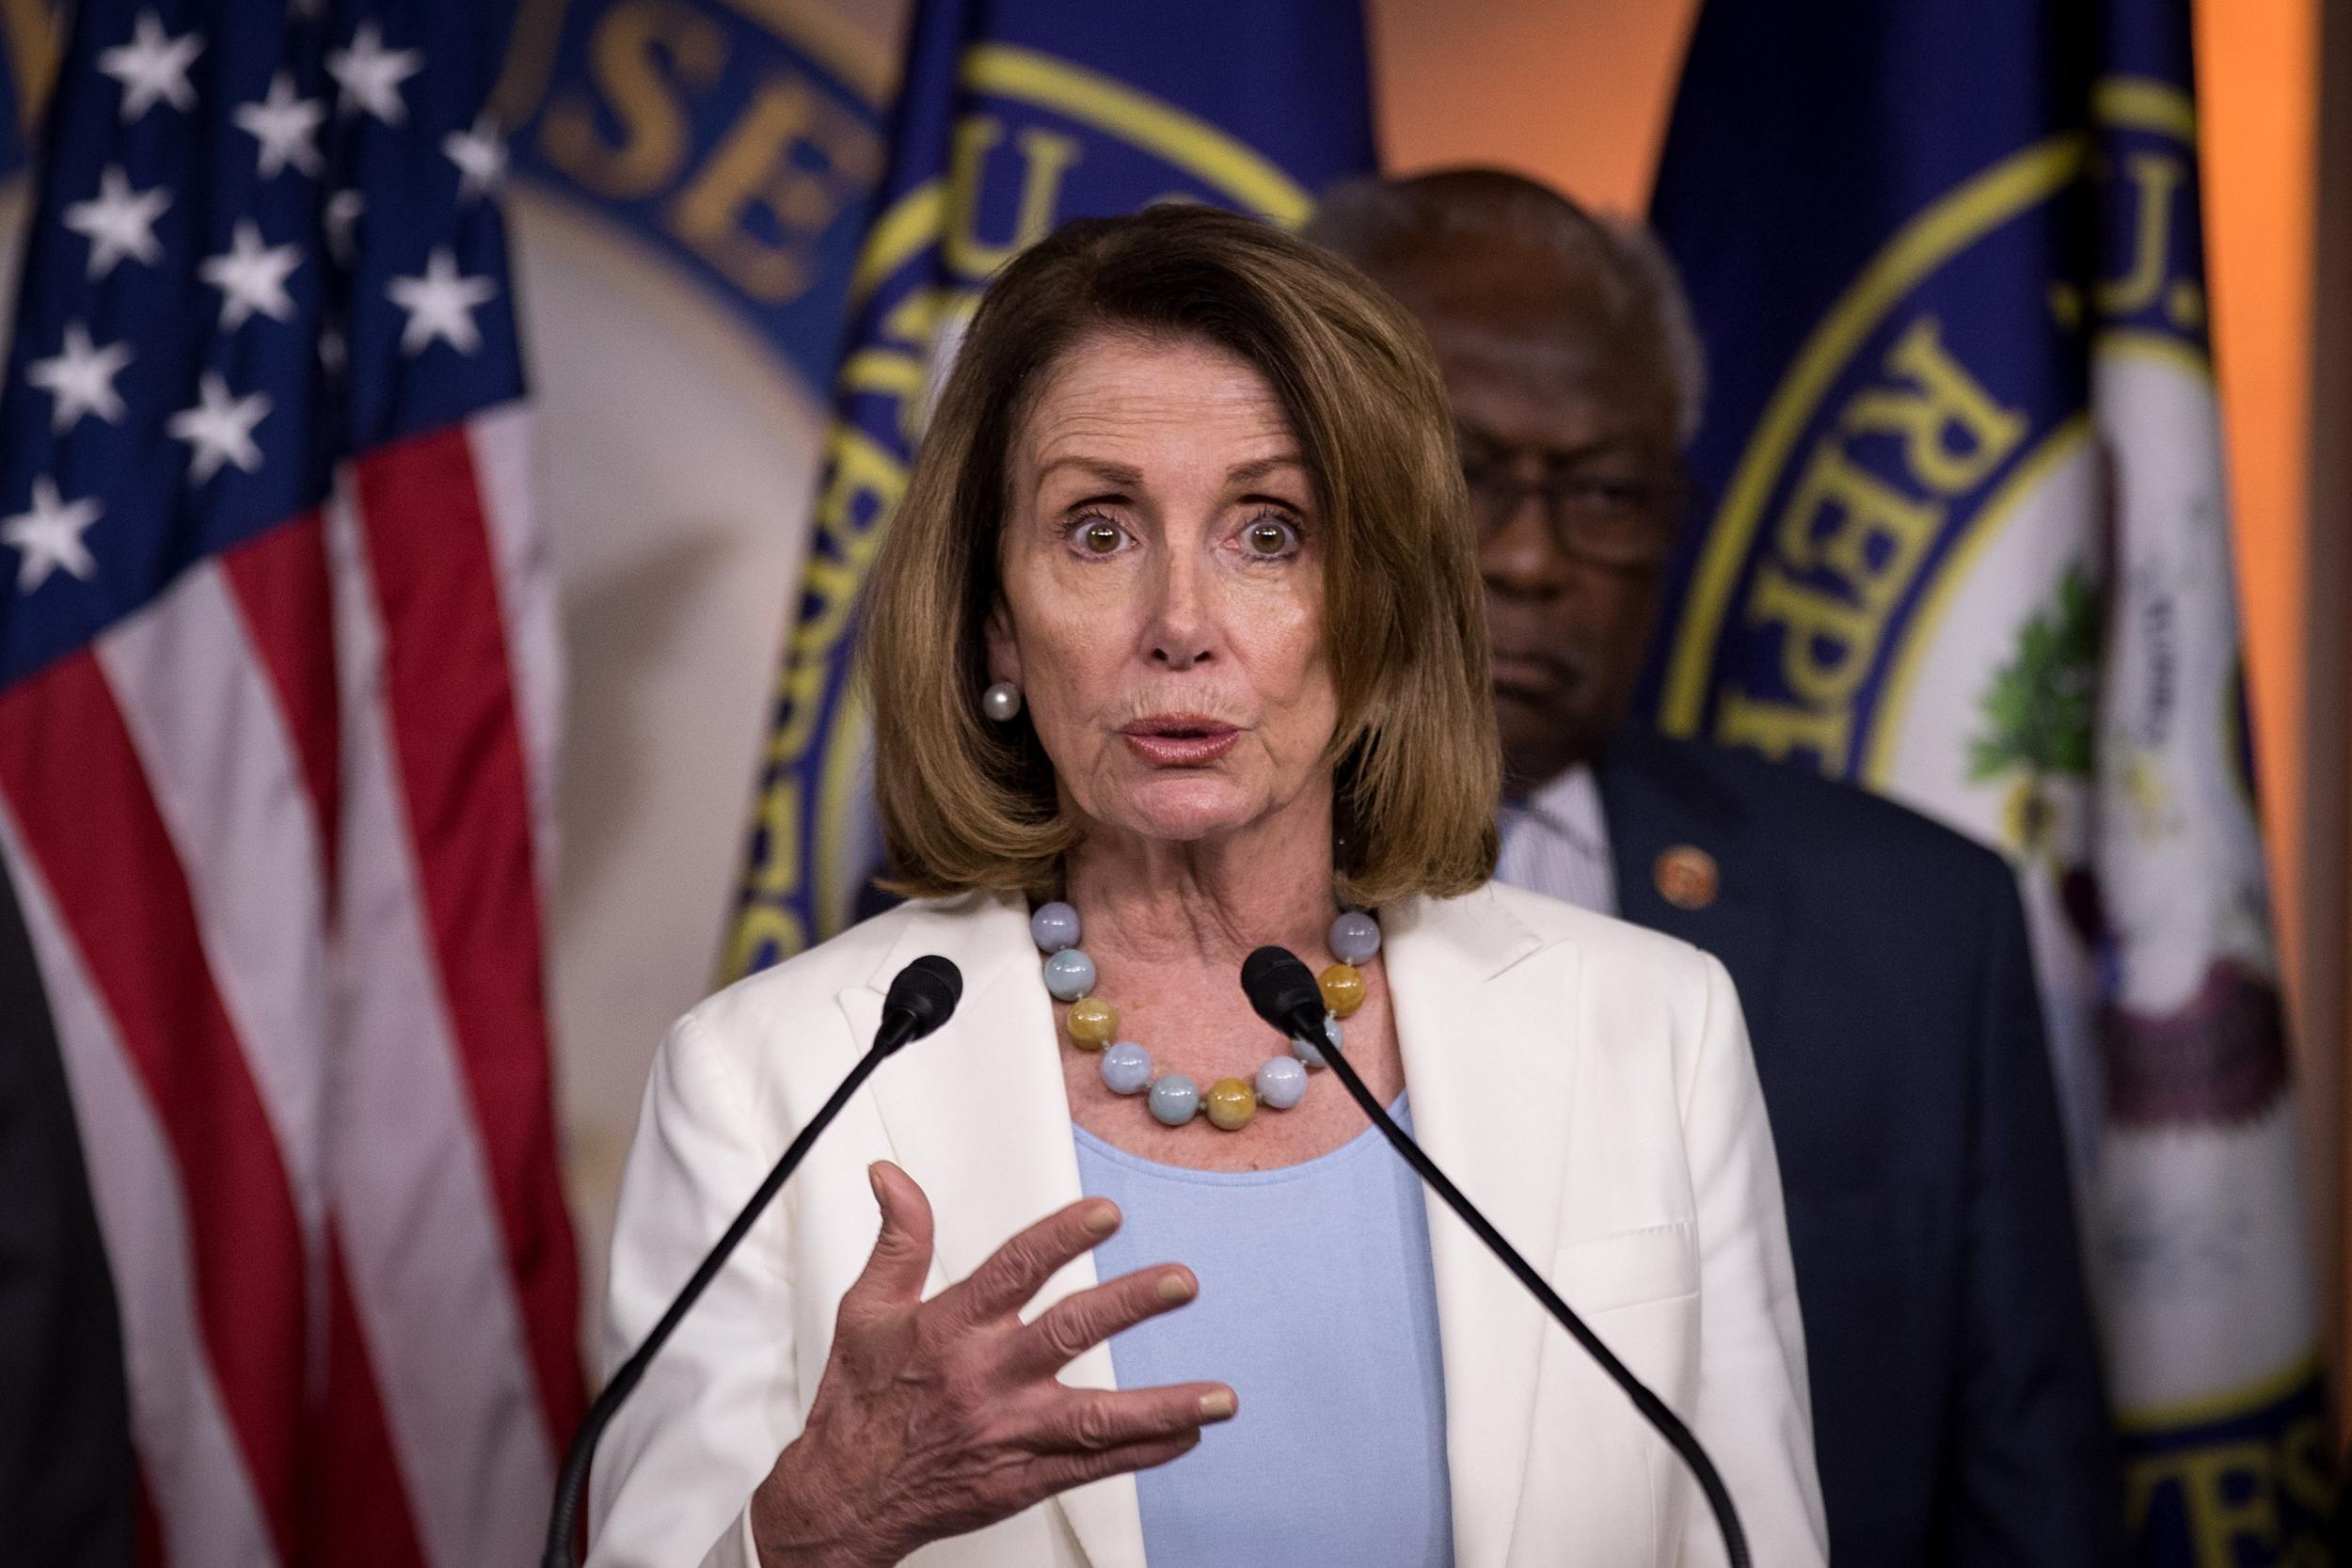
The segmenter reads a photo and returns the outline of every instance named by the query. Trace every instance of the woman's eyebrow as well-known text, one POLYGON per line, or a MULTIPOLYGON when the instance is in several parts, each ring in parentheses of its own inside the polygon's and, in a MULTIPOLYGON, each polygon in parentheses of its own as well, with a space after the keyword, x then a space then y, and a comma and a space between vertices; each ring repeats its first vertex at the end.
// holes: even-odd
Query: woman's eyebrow
POLYGON ((1143 474, 1140 468, 1102 459, 1079 455, 1065 455, 1053 458, 1041 466, 1037 476, 1040 483, 1058 469, 1066 467, 1075 468, 1114 485, 1131 488, 1142 484, 1143 474))
POLYGON ((1296 454, 1285 453, 1257 459, 1236 465, 1228 470, 1228 480, 1232 483, 1245 483, 1279 470, 1303 467, 1303 462, 1296 454))

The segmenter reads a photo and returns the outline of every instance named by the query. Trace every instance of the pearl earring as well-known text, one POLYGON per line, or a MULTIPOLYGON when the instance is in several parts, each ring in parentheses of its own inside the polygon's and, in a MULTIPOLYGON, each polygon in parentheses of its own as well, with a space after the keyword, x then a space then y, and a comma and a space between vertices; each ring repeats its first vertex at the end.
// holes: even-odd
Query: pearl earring
POLYGON ((1008 682, 998 682, 988 687, 981 696, 980 705, 985 717, 997 723, 1009 722, 1021 712, 1022 697, 1018 688, 1008 682))

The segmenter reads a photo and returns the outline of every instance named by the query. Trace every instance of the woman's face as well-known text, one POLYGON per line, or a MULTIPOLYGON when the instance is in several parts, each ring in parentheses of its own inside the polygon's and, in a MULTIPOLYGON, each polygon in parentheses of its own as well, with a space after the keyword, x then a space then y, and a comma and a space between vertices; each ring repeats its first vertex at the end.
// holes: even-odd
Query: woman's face
POLYGON ((987 628, 992 679, 1013 681, 1057 774, 1066 807, 1097 824, 1154 839, 1186 842, 1208 839, 1266 818, 1329 785, 1324 759, 1338 716, 1323 636, 1322 523, 1297 444, 1272 389, 1248 364, 1205 343, 1107 334, 1083 341, 1064 357, 1012 445, 1000 563, 1004 598, 987 628))

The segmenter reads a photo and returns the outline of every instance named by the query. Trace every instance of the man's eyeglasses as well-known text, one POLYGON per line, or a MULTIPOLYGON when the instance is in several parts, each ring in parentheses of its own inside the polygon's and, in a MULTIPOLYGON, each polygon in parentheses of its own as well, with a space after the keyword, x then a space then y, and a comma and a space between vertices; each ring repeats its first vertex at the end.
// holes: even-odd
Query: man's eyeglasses
POLYGON ((1502 463, 1466 458, 1463 465, 1471 517, 1483 543, 1500 533, 1532 496, 1540 501, 1555 545, 1564 554, 1606 567, 1637 568, 1658 564, 1671 553, 1678 527, 1684 484, 1677 467, 1634 477, 1567 469, 1531 479, 1502 463))

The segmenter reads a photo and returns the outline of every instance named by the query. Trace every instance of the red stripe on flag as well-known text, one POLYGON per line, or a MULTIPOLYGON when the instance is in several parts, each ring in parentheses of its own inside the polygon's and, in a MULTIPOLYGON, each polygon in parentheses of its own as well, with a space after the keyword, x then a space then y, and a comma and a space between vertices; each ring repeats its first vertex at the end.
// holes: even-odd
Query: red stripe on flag
POLYGON ((135 1466, 133 1552, 135 1568, 162 1568, 165 1555, 161 1518, 142 1463, 135 1466))
POLYGON ((246 624, 248 636, 277 696, 311 797, 319 830, 326 909, 333 910, 341 799, 340 705, 329 571, 322 515, 314 510, 217 558, 246 624))
POLYGON ((313 1458, 320 1482, 310 1493, 309 1536, 316 1560, 345 1568, 421 1568, 426 1560, 386 1419, 377 1379, 350 1288, 340 1239, 330 1224, 326 1239, 328 1309, 326 1375, 320 1447, 313 1458))
MULTIPOLYGON (((323 515, 315 510, 223 554, 219 560, 252 646, 275 693, 311 799, 321 846, 326 911, 336 908, 334 874, 341 835, 341 710, 330 577, 323 515)), ((330 1217, 326 1237, 326 1355, 318 1434, 308 1457, 316 1480, 305 1492, 307 1542, 314 1558, 360 1568, 419 1568, 426 1560, 387 1422, 379 1382, 356 1309, 340 1236, 330 1217)))
POLYGON ((188 885, 124 724, 92 654, 85 649, 0 695, 0 782, 62 921, 112 1018, 173 1152, 185 1195, 199 1327, 230 1424, 283 1561, 296 1561, 296 1476, 304 1402, 305 1275, 300 1226, 275 1133, 205 960, 188 885))
POLYGON ((494 554, 465 432, 458 427, 374 451, 355 464, 357 506, 384 628, 388 715, 432 937, 465 1074, 478 1119, 553 1449, 561 1452, 583 1402, 576 1342, 577 1259, 561 1186, 553 1117, 542 943, 527 781, 494 554))

